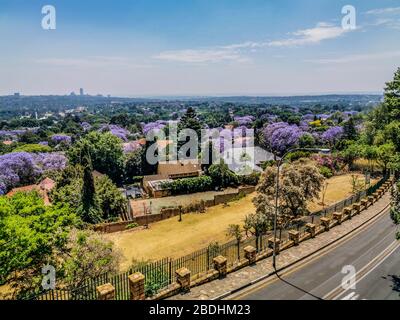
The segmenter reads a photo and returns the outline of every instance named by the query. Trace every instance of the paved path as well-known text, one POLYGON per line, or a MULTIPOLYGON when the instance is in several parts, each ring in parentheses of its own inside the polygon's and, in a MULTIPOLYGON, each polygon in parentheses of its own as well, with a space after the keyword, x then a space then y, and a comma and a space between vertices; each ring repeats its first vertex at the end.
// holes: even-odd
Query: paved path
MULTIPOLYGON (((349 221, 344 222, 343 224, 332 229, 329 232, 320 234, 314 239, 309 240, 302 243, 297 247, 293 247, 282 252, 278 257, 277 263, 278 269, 289 265, 309 255, 323 247, 347 234, 373 217, 387 207, 390 201, 389 191, 374 205, 349 221)), ((183 295, 179 295, 169 298, 172 300, 203 300, 214 299, 225 295, 233 290, 236 290, 253 281, 273 272, 272 263, 272 259, 268 258, 259 262, 254 266, 246 267, 236 272, 230 274, 225 278, 221 280, 217 280, 191 289, 190 293, 183 295)))

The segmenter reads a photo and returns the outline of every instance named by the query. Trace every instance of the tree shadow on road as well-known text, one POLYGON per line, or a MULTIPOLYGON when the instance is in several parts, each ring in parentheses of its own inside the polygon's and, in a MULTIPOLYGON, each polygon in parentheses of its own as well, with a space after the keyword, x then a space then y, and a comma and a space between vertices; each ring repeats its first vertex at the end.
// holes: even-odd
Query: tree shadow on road
POLYGON ((392 289, 400 294, 400 276, 394 275, 389 275, 389 278, 391 278, 392 284, 392 289))

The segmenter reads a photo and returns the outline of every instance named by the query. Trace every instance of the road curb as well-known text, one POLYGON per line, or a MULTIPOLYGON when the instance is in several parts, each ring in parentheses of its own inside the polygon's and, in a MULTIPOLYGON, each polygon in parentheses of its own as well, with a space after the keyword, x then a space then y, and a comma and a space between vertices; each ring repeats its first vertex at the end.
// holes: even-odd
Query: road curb
POLYGON ((263 276, 251 281, 248 283, 221 295, 211 299, 212 300, 221 300, 240 291, 269 278, 277 273, 289 268, 309 258, 319 252, 336 243, 350 235, 356 231, 360 229, 373 220, 379 216, 390 207, 390 203, 387 205, 376 214, 371 217, 355 228, 336 239, 330 242, 318 249, 297 260, 292 262, 285 266, 280 268, 275 272, 271 272, 263 276))

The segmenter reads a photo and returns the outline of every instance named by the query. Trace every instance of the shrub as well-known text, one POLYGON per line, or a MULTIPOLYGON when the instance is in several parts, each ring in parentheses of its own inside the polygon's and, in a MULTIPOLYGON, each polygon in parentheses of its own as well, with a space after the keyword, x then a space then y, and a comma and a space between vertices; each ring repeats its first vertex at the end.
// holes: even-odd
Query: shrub
POLYGON ((189 194, 199 192, 210 191, 213 187, 213 180, 208 176, 200 176, 202 177, 191 178, 179 179, 171 182, 167 182, 162 184, 162 188, 170 190, 171 194, 175 195, 184 194, 189 194))
POLYGON ((242 185, 247 185, 254 186, 258 185, 258 184, 261 174, 262 173, 256 172, 251 173, 253 174, 247 175, 238 176, 239 180, 239 183, 242 185))
POLYGON ((140 225, 139 224, 135 222, 136 223, 131 223, 126 226, 125 229, 128 230, 136 228, 140 225))
POLYGON ((19 152, 38 153, 44 153, 51 152, 52 150, 52 148, 48 146, 44 145, 36 144, 24 144, 26 145, 22 145, 15 148, 12 152, 19 152))
POLYGON ((320 167, 320 172, 324 177, 329 179, 330 178, 333 176, 333 173, 331 169, 325 166, 321 166, 323 167, 320 167))
POLYGON ((312 153, 313 152, 300 151, 296 151, 287 155, 286 159, 291 162, 296 161, 302 158, 309 158, 312 153))

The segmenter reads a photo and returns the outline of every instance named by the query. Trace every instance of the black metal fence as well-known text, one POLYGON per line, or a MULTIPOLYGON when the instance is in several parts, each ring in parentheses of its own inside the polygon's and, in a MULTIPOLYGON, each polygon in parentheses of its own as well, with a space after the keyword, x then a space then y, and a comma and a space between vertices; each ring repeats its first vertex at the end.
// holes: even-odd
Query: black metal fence
MULTIPOLYGON (((204 274, 213 269, 213 259, 218 256, 222 255, 227 258, 228 266, 233 266, 244 258, 244 248, 250 245, 256 248, 258 252, 262 252, 268 249, 268 240, 272 235, 272 231, 258 238, 253 236, 239 242, 235 241, 231 241, 221 245, 217 244, 213 244, 206 248, 197 251, 177 259, 171 259, 167 258, 154 262, 142 264, 132 268, 126 272, 114 275, 106 274, 94 278, 88 279, 78 286, 71 286, 65 289, 52 290, 37 294, 32 295, 31 299, 44 300, 96 300, 97 296, 96 287, 106 283, 110 283, 115 287, 117 300, 128 300, 130 295, 128 276, 136 272, 142 273, 145 277, 145 290, 146 296, 151 296, 175 282, 175 271, 183 267, 188 268, 191 272, 192 277, 199 277, 204 274)), ((292 225, 288 228, 297 228, 301 234, 305 233, 305 223, 312 222, 319 225, 319 218, 340 211, 354 203, 358 202, 363 198, 372 194, 383 185, 389 176, 385 176, 376 184, 371 187, 325 209, 304 218, 295 225, 292 225)), ((288 229, 278 231, 281 244, 289 240, 288 229)))

